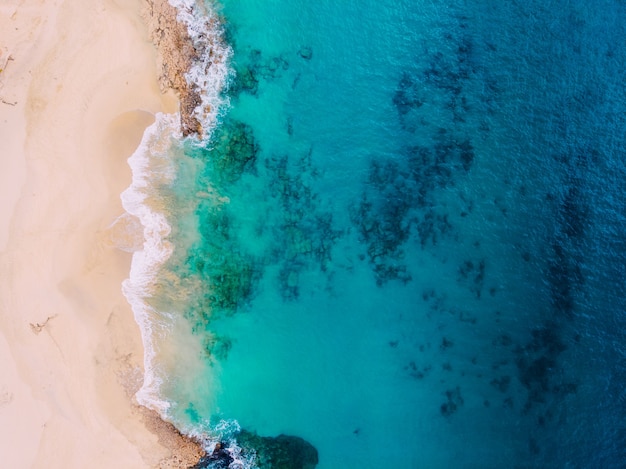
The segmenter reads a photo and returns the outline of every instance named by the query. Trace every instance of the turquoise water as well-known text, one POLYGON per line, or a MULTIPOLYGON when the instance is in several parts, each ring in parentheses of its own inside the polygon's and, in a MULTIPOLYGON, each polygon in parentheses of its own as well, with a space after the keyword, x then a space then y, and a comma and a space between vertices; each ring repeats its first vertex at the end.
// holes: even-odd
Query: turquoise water
POLYGON ((237 425, 265 436, 296 435, 316 446, 320 468, 463 468, 622 467, 626 456, 624 373, 624 110, 624 2, 615 1, 492 2, 450 1, 223 1, 217 7, 231 51, 229 101, 207 143, 171 139, 163 154, 172 161, 176 176, 160 188, 172 233, 164 236, 176 247, 160 272, 159 291, 149 302, 165 333, 155 333, 156 364, 167 371, 158 388, 161 410, 185 430, 217 432, 216 426, 237 425))

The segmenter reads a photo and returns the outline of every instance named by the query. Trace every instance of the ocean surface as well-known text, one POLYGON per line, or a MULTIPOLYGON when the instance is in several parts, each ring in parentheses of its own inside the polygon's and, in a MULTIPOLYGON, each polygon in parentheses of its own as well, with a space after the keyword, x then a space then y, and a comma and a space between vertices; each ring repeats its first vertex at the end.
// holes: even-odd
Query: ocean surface
POLYGON ((190 434, 208 436, 208 445, 227 441, 234 460, 229 467, 271 467, 238 450, 237 433, 240 428, 265 436, 291 435, 303 438, 318 450, 318 469, 423 468, 626 468, 626 301, 624 296, 626 261, 624 189, 626 185, 626 3, 619 0, 481 0, 224 0, 201 7, 188 0, 177 3, 192 28, 205 23, 198 17, 216 15, 211 37, 223 38, 212 48, 221 59, 188 79, 203 77, 211 110, 201 139, 181 138, 176 115, 159 115, 131 160, 134 184, 122 195, 126 210, 141 220, 146 240, 123 287, 142 329, 146 351, 146 379, 138 398, 190 434))

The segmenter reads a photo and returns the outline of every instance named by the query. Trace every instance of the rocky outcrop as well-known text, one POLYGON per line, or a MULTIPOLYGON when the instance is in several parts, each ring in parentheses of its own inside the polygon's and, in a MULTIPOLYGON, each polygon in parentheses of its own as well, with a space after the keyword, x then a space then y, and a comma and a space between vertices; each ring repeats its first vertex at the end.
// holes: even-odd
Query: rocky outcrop
POLYGON ((205 456, 195 465, 188 469, 227 469, 234 460, 230 453, 222 443, 218 443, 212 453, 205 456))
POLYGON ((144 12, 144 17, 148 25, 150 36, 157 49, 157 67, 159 71, 159 82, 162 92, 171 89, 177 93, 180 102, 181 130, 184 136, 201 134, 202 126, 195 114, 195 110, 202 102, 200 89, 194 84, 189 84, 185 76, 193 62, 198 59, 199 53, 195 48, 187 26, 177 19, 177 10, 166 0, 148 0, 144 12))
POLYGON ((276 437, 262 437, 253 432, 242 430, 237 436, 237 442, 244 452, 254 451, 256 454, 256 463, 260 469, 314 469, 318 463, 318 453, 315 447, 305 440, 299 437, 284 435, 280 435, 276 437))
POLYGON ((159 444, 170 451, 170 456, 160 461, 158 465, 159 469, 187 469, 207 455, 200 441, 182 434, 175 426, 161 418, 157 412, 142 406, 138 406, 137 409, 141 416, 144 424, 158 439, 159 444))
MULTIPOLYGON (((243 430, 235 435, 237 444, 241 449, 240 456, 247 460, 254 459, 255 468, 264 469, 314 469, 318 463, 318 453, 315 447, 300 437, 281 435, 274 437, 262 437, 253 432, 243 430)), ((212 453, 206 455, 194 466, 189 469, 227 469, 235 460, 227 449, 227 443, 218 443, 212 453)))

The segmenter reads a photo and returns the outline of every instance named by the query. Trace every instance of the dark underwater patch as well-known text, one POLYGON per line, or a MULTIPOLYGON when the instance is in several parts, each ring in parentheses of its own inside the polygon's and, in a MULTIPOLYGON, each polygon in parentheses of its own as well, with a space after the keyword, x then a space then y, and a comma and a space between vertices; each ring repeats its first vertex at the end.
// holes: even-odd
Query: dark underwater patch
POLYGON ((313 51, 311 47, 309 46, 302 46, 298 51, 298 55, 305 60, 311 60, 313 56, 313 51))
POLYGON ((365 244, 368 258, 376 277, 377 284, 381 286, 391 280, 399 280, 406 284, 412 276, 404 262, 405 251, 403 246, 416 235, 417 244, 423 249, 436 245, 441 240, 452 235, 455 231, 448 214, 437 208, 437 191, 455 184, 455 178, 465 174, 471 169, 474 159, 474 149, 469 139, 459 139, 441 128, 437 133, 433 147, 416 146, 405 149, 400 155, 404 157, 389 161, 372 160, 367 181, 360 202, 351 209, 351 220, 357 226, 361 241, 365 244))
POLYGON ((440 407, 440 412, 442 416, 446 417, 450 417, 454 415, 464 404, 464 400, 461 394, 460 386, 459 388, 458 385, 455 389, 450 389, 445 392, 446 400, 440 407))
POLYGON ((257 76, 257 71, 251 64, 247 64, 236 67, 235 72, 235 77, 230 86, 229 93, 233 96, 237 96, 243 92, 253 95, 257 95, 259 88, 259 80, 257 76))
POLYGON ((280 435, 276 437, 262 437, 251 431, 243 430, 235 436, 244 454, 252 452, 256 454, 256 463, 260 469, 314 469, 317 465, 319 460, 317 449, 304 439, 296 436, 280 435))
POLYGON ((412 278, 409 266, 405 264, 405 243, 414 238, 422 249, 426 249, 453 235, 456 231, 449 214, 438 208, 438 191, 455 186, 458 179, 467 175, 475 164, 476 154, 472 138, 477 132, 470 118, 478 109, 470 104, 470 88, 474 81, 483 78, 484 71, 477 66, 474 59, 474 44, 469 32, 467 18, 456 18, 458 28, 455 33, 447 34, 444 39, 456 53, 447 55, 439 51, 424 50, 429 59, 420 58, 424 66, 402 71, 395 91, 390 98, 397 111, 399 126, 407 132, 405 140, 398 142, 396 154, 392 159, 373 158, 360 202, 354 205, 351 212, 352 221, 358 228, 360 239, 367 247, 367 256, 379 286, 396 279, 407 284, 412 278), (432 123, 436 114, 437 124, 432 123))
POLYGON ((405 71, 402 75, 392 101, 401 117, 402 116, 406 115, 410 110, 420 108, 424 103, 424 99, 421 95, 422 91, 422 87, 421 83, 405 71))
MULTIPOLYGON (((447 120, 446 128, 451 129, 468 124, 471 113, 481 110, 488 110, 492 107, 497 88, 494 81, 476 59, 476 48, 467 17, 456 18, 456 28, 450 28, 439 40, 443 50, 433 50, 427 45, 422 52, 419 61, 422 65, 414 69, 402 71, 392 102, 396 108, 401 125, 406 130, 413 133, 418 133, 433 125, 434 116, 443 117, 447 120), (478 80, 490 86, 482 86, 483 92, 481 96, 474 96, 475 92, 470 86, 478 80), (433 103, 438 107, 433 110, 433 103)), ((483 119, 481 131, 489 131, 483 119)))
POLYGON ((229 352, 232 347, 232 339, 222 336, 210 334, 212 335, 207 335, 203 342, 203 346, 208 358, 211 362, 226 360, 229 352))
MULTIPOLYGON (((247 54, 239 52, 236 56, 234 67, 234 75, 229 86, 228 93, 231 96, 236 98, 242 93, 246 93, 250 95, 257 95, 260 91, 260 86, 265 82, 280 79, 289 68, 290 64, 284 55, 266 57, 260 49, 251 49, 247 54)), ((310 60, 312 56, 312 50, 309 48, 303 48, 298 51, 298 55, 306 60, 310 60)))
POLYGON ((330 210, 322 208, 319 196, 314 189, 317 172, 311 161, 311 152, 298 159, 291 159, 286 155, 272 157, 265 160, 266 177, 270 180, 270 190, 269 197, 275 201, 274 205, 279 208, 272 214, 272 244, 270 248, 270 263, 279 265, 279 278, 282 296, 286 299, 293 300, 299 297, 299 278, 303 271, 314 266, 328 275, 332 260, 332 249, 343 233, 334 227, 333 216, 330 210))
POLYGON ((258 153, 260 149, 256 141, 251 127, 243 122, 232 119, 227 119, 216 128, 208 148, 202 151, 202 158, 206 165, 206 186, 217 186, 222 191, 226 190, 229 185, 237 181, 245 172, 254 170, 258 153))
MULTIPOLYGON (((238 445, 241 449, 241 456, 248 458, 254 455, 255 467, 262 469, 313 469, 317 466, 319 458, 316 448, 305 440, 297 436, 280 435, 276 437, 262 437, 251 431, 242 430, 235 435, 238 445)), ((213 452, 204 457, 190 469, 227 469, 235 460, 227 449, 229 445, 225 442, 219 442, 213 452)))
POLYGON ((479 299, 481 296, 484 284, 485 278, 486 263, 485 258, 477 261, 469 260, 464 261, 460 266, 458 270, 458 274, 459 282, 466 285, 473 294, 479 299))
MULTIPOLYGON (((200 286, 188 298, 189 303, 185 314, 195 330, 201 333, 206 330, 212 317, 233 314, 247 305, 262 274, 260 262, 244 250, 238 238, 240 228, 238 218, 232 211, 230 205, 222 200, 245 173, 254 173, 259 149, 250 126, 234 119, 226 119, 215 131, 210 145, 204 148, 189 148, 187 154, 202 161, 204 167, 197 177, 198 203, 195 213, 198 221, 199 239, 186 253, 185 266, 186 275, 197 278, 200 286)), ((216 356, 222 353, 212 353, 216 356)))
POLYGON ((577 383, 564 380, 564 375, 559 370, 562 365, 560 361, 561 355, 567 348, 562 337, 562 327, 556 322, 547 322, 541 327, 531 330, 531 338, 523 347, 518 347, 515 351, 516 358, 515 362, 518 369, 520 382, 527 389, 527 398, 524 408, 524 412, 528 412, 534 408, 539 407, 538 412, 541 413, 547 403, 554 397, 561 398, 566 395, 577 392, 577 383))

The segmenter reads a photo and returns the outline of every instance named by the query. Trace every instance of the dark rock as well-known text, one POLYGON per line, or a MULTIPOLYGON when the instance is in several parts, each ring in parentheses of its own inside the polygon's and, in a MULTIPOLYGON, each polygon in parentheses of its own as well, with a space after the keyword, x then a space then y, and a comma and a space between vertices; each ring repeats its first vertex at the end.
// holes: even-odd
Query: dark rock
POLYGON ((307 60, 311 60, 311 59, 313 55, 312 48, 308 46, 303 46, 298 52, 298 53, 303 59, 307 60))
POLYGON ((302 438, 293 436, 284 435, 280 435, 276 437, 262 437, 253 432, 242 430, 237 436, 238 443, 244 453, 256 452, 256 463, 260 469, 314 469, 318 463, 318 453, 315 447, 302 438))
POLYGON ((203 457, 197 464, 188 469, 227 469, 234 459, 231 455, 225 448, 223 443, 218 443, 211 454, 203 457))

